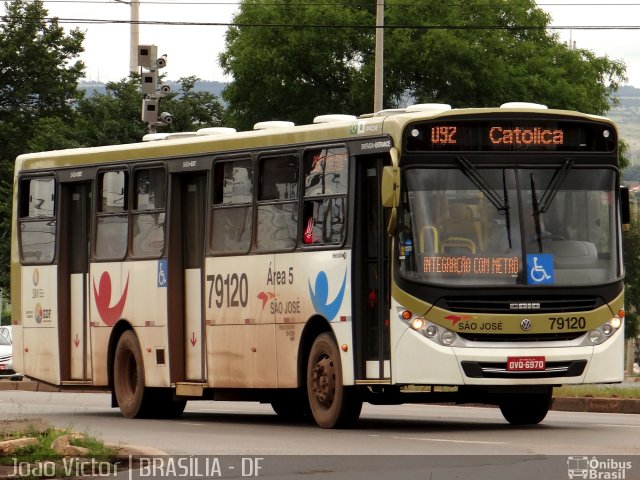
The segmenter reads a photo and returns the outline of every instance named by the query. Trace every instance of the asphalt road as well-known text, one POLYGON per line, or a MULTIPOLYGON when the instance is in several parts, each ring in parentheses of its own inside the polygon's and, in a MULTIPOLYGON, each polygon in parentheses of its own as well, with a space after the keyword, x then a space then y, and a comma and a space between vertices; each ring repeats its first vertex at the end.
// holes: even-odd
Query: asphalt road
MULTIPOLYGON (((629 459, 636 466, 625 472, 625 479, 640 478, 640 415, 551 411, 543 423, 530 427, 513 427, 506 423, 496 408, 421 405, 377 406, 365 405, 357 428, 350 430, 323 430, 311 424, 288 423, 280 420, 267 405, 233 402, 190 402, 184 415, 179 420, 131 420, 121 417, 118 410, 110 408, 110 398, 108 394, 0 391, 0 419, 34 417, 43 418, 54 425, 90 434, 107 442, 148 446, 175 455, 206 455, 221 459, 221 476, 242 477, 240 468, 243 457, 248 462, 261 462, 260 476, 267 478, 299 478, 298 474, 306 472, 305 480, 337 478, 384 478, 459 479, 542 478, 567 478, 567 459, 577 457, 609 461, 607 468, 612 466, 610 459, 629 459)), ((155 471, 153 477, 161 477, 164 471, 155 471)))

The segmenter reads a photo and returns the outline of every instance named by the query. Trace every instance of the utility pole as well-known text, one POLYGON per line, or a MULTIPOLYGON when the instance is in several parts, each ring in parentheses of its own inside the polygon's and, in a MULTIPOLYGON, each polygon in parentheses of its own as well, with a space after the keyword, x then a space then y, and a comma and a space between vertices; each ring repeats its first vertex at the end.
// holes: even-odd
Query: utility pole
POLYGON ((374 112, 377 112, 383 109, 383 88, 384 66, 384 0, 377 0, 376 11, 376 31, 375 54, 374 94, 374 112))
POLYGON ((138 54, 139 32, 140 8, 140 0, 133 0, 129 1, 123 0, 115 0, 115 1, 129 5, 131 9, 130 30, 130 66, 129 68, 131 73, 138 73, 138 54))

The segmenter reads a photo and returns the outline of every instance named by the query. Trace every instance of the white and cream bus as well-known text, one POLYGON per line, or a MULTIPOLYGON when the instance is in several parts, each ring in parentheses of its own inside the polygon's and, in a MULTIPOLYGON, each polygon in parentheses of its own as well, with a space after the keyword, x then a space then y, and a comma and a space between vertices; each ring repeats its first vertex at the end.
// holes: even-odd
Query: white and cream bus
POLYGON ((549 409, 553 385, 620 382, 623 378, 623 279, 620 198, 616 127, 604 118, 529 104, 507 104, 495 109, 453 109, 445 105, 421 105, 357 117, 321 116, 310 126, 265 121, 249 132, 218 129, 133 144, 29 154, 18 157, 15 168, 11 279, 15 369, 29 377, 64 390, 111 389, 112 403, 127 417, 178 416, 188 400, 247 400, 271 403, 277 415, 312 418, 323 428, 353 425, 363 403, 481 402, 498 405, 509 423, 540 423, 549 409))

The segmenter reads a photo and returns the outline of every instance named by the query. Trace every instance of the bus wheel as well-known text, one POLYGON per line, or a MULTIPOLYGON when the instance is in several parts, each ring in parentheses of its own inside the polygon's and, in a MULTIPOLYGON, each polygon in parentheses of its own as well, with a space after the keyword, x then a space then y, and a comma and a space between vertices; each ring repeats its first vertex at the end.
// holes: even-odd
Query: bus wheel
POLYGON ((311 413, 308 401, 304 391, 297 390, 290 392, 283 392, 280 394, 270 402, 275 413, 281 418, 288 421, 303 421, 308 419, 311 417, 311 413))
POLYGON ((145 403, 149 405, 145 410, 150 417, 162 419, 170 419, 179 418, 183 413, 187 403, 187 401, 183 399, 174 399, 172 390, 168 388, 147 388, 145 392, 145 403))
POLYGON ((128 330, 123 333, 118 342, 115 353, 114 362, 114 389, 116 398, 120 409, 123 416, 129 418, 143 417, 145 413, 143 408, 145 388, 145 379, 142 353, 135 334, 132 330, 128 330))
POLYGON ((506 420, 513 425, 532 425, 540 423, 546 416, 551 406, 552 398, 552 387, 549 387, 545 392, 539 393, 506 394, 499 405, 501 412, 506 420))
POLYGON ((314 419, 319 426, 325 428, 342 428, 353 426, 358 420, 363 402, 355 389, 343 386, 342 369, 339 350, 332 336, 328 333, 322 333, 315 339, 309 355, 307 367, 307 392, 311 411, 314 419))

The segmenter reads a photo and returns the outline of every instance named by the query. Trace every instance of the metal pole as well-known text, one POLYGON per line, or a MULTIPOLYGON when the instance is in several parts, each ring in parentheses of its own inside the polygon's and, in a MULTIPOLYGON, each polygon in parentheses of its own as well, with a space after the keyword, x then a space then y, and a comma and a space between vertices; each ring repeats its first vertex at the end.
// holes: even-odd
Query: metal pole
POLYGON ((130 64, 129 69, 130 73, 138 73, 138 54, 139 34, 140 0, 133 0, 129 1, 123 0, 115 0, 115 1, 129 5, 131 7, 130 28, 130 64))
POLYGON ((138 73, 138 55, 139 33, 140 27, 139 23, 140 15, 140 0, 132 0, 130 4, 131 8, 130 40, 130 73, 138 73))
POLYGON ((384 57, 383 53, 384 49, 384 0, 377 0, 376 17, 376 31, 375 54, 375 67, 374 90, 374 112, 377 112, 383 109, 383 85, 384 63, 384 57))

